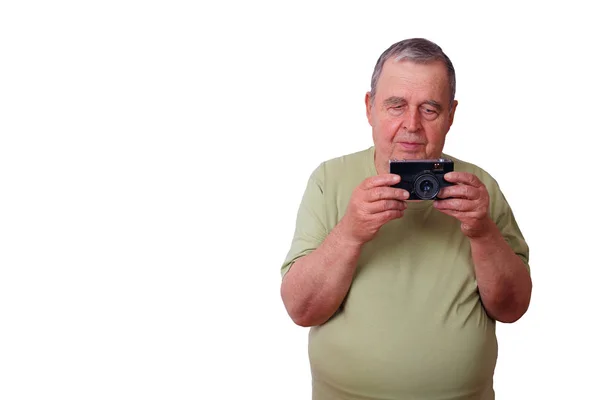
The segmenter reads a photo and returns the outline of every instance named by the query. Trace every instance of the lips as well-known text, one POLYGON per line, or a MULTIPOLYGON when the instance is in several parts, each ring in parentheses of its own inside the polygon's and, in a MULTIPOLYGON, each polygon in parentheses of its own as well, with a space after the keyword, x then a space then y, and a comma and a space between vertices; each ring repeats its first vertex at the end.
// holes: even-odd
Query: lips
POLYGON ((422 145, 423 147, 423 144, 421 143, 409 142, 401 142, 399 143, 401 147, 401 148, 407 151, 412 151, 419 150, 422 145))

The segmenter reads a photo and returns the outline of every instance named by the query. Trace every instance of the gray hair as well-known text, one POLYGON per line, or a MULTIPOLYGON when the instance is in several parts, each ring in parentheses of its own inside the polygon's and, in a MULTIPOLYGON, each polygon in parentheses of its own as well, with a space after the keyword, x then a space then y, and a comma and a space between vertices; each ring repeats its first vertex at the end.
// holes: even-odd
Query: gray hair
POLYGON ((384 63, 391 58, 395 61, 407 60, 419 63, 428 63, 438 61, 442 61, 446 67, 448 75, 450 94, 450 106, 453 103, 456 89, 456 77, 454 68, 452 63, 448 56, 443 52, 440 46, 426 39, 420 38, 408 39, 395 43, 382 53, 375 66, 371 81, 371 104, 373 103, 376 92, 376 88, 384 63))

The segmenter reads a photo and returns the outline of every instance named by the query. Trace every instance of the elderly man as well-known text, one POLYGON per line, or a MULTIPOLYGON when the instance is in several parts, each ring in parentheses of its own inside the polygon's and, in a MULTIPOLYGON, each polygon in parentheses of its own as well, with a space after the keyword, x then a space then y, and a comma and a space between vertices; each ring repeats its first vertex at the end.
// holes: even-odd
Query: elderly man
POLYGON ((453 64, 438 45, 424 39, 410 39, 391 45, 377 61, 365 100, 367 117, 372 129, 374 147, 324 162, 310 176, 297 216, 297 223, 291 246, 282 267, 281 295, 287 311, 296 324, 309 328, 309 356, 313 381, 313 399, 471 399, 494 400, 493 378, 497 356, 495 321, 510 323, 518 320, 528 309, 532 287, 528 262, 529 250, 509 206, 496 181, 480 167, 443 153, 445 138, 453 122, 457 106, 454 98, 456 82, 453 64), (390 160, 439 159, 452 159, 455 170, 446 174, 445 179, 453 184, 442 189, 435 200, 413 201, 406 190, 397 187, 402 176, 390 173, 390 160))

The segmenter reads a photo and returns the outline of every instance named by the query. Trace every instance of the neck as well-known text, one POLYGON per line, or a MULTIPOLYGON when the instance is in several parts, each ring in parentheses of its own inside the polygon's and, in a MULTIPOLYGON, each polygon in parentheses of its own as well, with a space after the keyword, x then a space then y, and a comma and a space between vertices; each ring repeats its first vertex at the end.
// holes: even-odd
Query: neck
POLYGON ((384 174, 388 174, 389 172, 389 160, 387 159, 382 159, 378 154, 377 150, 375 150, 374 161, 375 167, 378 175, 384 174))

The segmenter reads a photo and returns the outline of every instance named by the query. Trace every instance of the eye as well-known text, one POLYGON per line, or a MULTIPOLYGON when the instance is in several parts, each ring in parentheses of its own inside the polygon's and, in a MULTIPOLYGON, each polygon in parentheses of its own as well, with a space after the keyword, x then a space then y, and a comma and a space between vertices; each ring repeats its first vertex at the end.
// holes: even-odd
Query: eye
POLYGON ((398 115, 402 113, 404 111, 405 107, 405 105, 400 104, 398 105, 393 105, 388 108, 389 112, 394 115, 398 115))
POLYGON ((432 120, 438 117, 438 111, 434 108, 429 106, 425 106, 421 108, 421 111, 425 119, 426 118, 428 120, 432 120))

